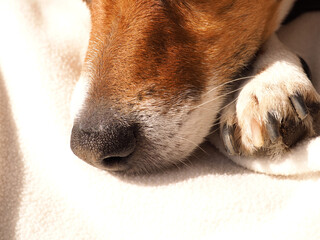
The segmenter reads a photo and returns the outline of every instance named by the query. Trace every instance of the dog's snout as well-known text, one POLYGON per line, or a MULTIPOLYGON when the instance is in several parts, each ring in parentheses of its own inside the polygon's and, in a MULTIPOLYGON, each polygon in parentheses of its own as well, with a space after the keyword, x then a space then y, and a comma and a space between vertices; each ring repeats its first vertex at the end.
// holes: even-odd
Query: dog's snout
POLYGON ((75 155, 87 162, 99 168, 115 171, 120 171, 124 170, 128 167, 127 162, 128 156, 134 152, 136 144, 135 129, 133 125, 126 122, 112 119, 107 122, 99 123, 89 122, 89 124, 84 122, 75 123, 72 130, 71 139, 71 148, 75 155))

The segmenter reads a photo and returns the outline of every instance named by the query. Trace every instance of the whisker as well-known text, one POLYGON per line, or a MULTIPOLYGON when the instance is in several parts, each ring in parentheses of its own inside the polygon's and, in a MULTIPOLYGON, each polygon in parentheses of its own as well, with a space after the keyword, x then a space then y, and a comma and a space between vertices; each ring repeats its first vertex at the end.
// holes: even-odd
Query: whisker
MULTIPOLYGON (((211 128, 213 128, 220 124, 219 120, 223 117, 221 116, 220 116, 216 119, 216 123, 211 126, 211 128)), ((220 109, 222 110, 227 107, 234 103, 236 100, 237 102, 238 97, 236 97, 236 98, 222 108, 220 109)), ((208 135, 210 135, 214 133, 218 130, 220 129, 218 128, 208 133, 208 135)))
POLYGON ((215 133, 219 130, 221 129, 217 128, 216 129, 212 131, 207 135, 211 135, 215 133))
MULTIPOLYGON (((236 100, 237 102, 238 97, 236 98, 226 105, 219 110, 222 110, 227 107, 234 103, 236 100)), ((223 116, 218 116, 220 117, 216 118, 216 121, 221 119, 222 117, 223 116)), ((219 124, 220 123, 217 123, 213 125, 211 126, 213 127, 219 124)))
POLYGON ((193 110, 202 106, 211 102, 215 101, 228 95, 238 91, 242 89, 244 86, 241 87, 227 93, 221 95, 217 97, 210 100, 208 100, 208 101, 198 105, 199 106, 196 106, 190 110, 193 110))
POLYGON ((188 161, 190 165, 190 161, 191 160, 183 159, 182 160, 178 160, 180 161, 176 164, 177 166, 181 164, 185 167, 190 167, 190 166, 189 164, 188 166, 188 161))
POLYGON ((198 145, 200 144, 197 144, 194 142, 190 140, 183 137, 177 136, 179 138, 190 143, 191 143, 207 155, 209 156, 209 155, 203 148, 198 145))
MULTIPOLYGON (((221 108, 220 107, 220 111, 224 109, 232 104, 236 101, 237 101, 238 97, 237 95, 237 97, 227 104, 221 108)), ((212 110, 210 108, 206 108, 202 107, 203 109, 212 110)), ((220 117, 216 119, 217 120, 221 119, 220 118, 220 117)))
POLYGON ((185 162, 186 166, 191 167, 193 164, 193 160, 192 162, 190 157, 194 157, 198 159, 199 160, 201 159, 193 152, 192 152, 189 157, 183 160, 185 162))
POLYGON ((234 79, 230 81, 224 83, 220 85, 215 87, 204 94, 205 95, 206 95, 215 90, 219 88, 228 84, 242 80, 247 79, 254 77, 253 75, 251 76, 247 76, 239 78, 234 79))
POLYGON ((181 161, 184 161, 185 166, 188 168, 192 168, 193 163, 194 165, 193 160, 194 158, 198 160, 199 161, 201 160, 198 155, 194 152, 192 152, 189 157, 181 161))
POLYGON ((238 95, 235 99, 230 102, 220 109, 221 110, 222 110, 234 103, 234 102, 238 100, 238 95))

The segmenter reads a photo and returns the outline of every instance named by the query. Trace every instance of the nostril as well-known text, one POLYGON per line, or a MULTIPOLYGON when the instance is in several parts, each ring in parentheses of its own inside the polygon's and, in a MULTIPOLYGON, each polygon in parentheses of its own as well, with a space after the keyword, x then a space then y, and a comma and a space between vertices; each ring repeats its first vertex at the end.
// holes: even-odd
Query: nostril
POLYGON ((135 140, 128 145, 126 149, 123 150, 117 154, 112 155, 103 157, 100 161, 101 166, 109 170, 116 170, 114 171, 124 170, 127 166, 127 160, 130 155, 134 152, 135 148, 135 140))

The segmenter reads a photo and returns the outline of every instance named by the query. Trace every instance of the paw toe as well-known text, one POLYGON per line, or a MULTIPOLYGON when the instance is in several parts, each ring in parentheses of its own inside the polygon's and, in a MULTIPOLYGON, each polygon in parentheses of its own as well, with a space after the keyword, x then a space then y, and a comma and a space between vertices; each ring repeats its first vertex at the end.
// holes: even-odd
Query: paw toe
POLYGON ((251 121, 251 134, 252 142, 254 146, 256 149, 261 148, 264 144, 264 139, 262 131, 262 126, 253 118, 251 121))

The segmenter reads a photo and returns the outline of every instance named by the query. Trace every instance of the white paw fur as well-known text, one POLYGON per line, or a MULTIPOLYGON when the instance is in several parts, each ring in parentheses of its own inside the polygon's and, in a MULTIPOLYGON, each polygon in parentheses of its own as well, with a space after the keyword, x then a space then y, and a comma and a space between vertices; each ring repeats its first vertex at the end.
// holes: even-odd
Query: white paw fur
MULTIPOLYGON (((297 96, 305 102, 320 103, 320 98, 303 69, 298 56, 285 47, 274 34, 264 45, 257 59, 254 64, 251 74, 253 77, 244 83, 241 87, 236 101, 224 108, 221 114, 220 125, 222 137, 228 131, 233 134, 234 140, 229 137, 223 140, 230 157, 239 164, 256 171, 279 174, 277 171, 273 172, 266 163, 262 164, 254 160, 254 156, 258 156, 263 159, 265 156, 270 159, 269 164, 279 161, 283 153, 290 151, 289 147, 285 144, 280 133, 274 132, 270 127, 270 119, 274 122, 275 128, 280 128, 280 125, 288 119, 293 123, 300 125, 306 130, 305 137, 309 137, 314 136, 313 119, 311 115, 307 112, 304 114, 298 111, 290 99, 293 96, 297 96)), ((221 149, 223 148, 221 142, 217 144, 217 138, 213 136, 213 142, 221 149)), ((287 175, 287 172, 280 172, 280 174, 287 175)), ((300 165, 298 160, 296 166, 300 165)))

